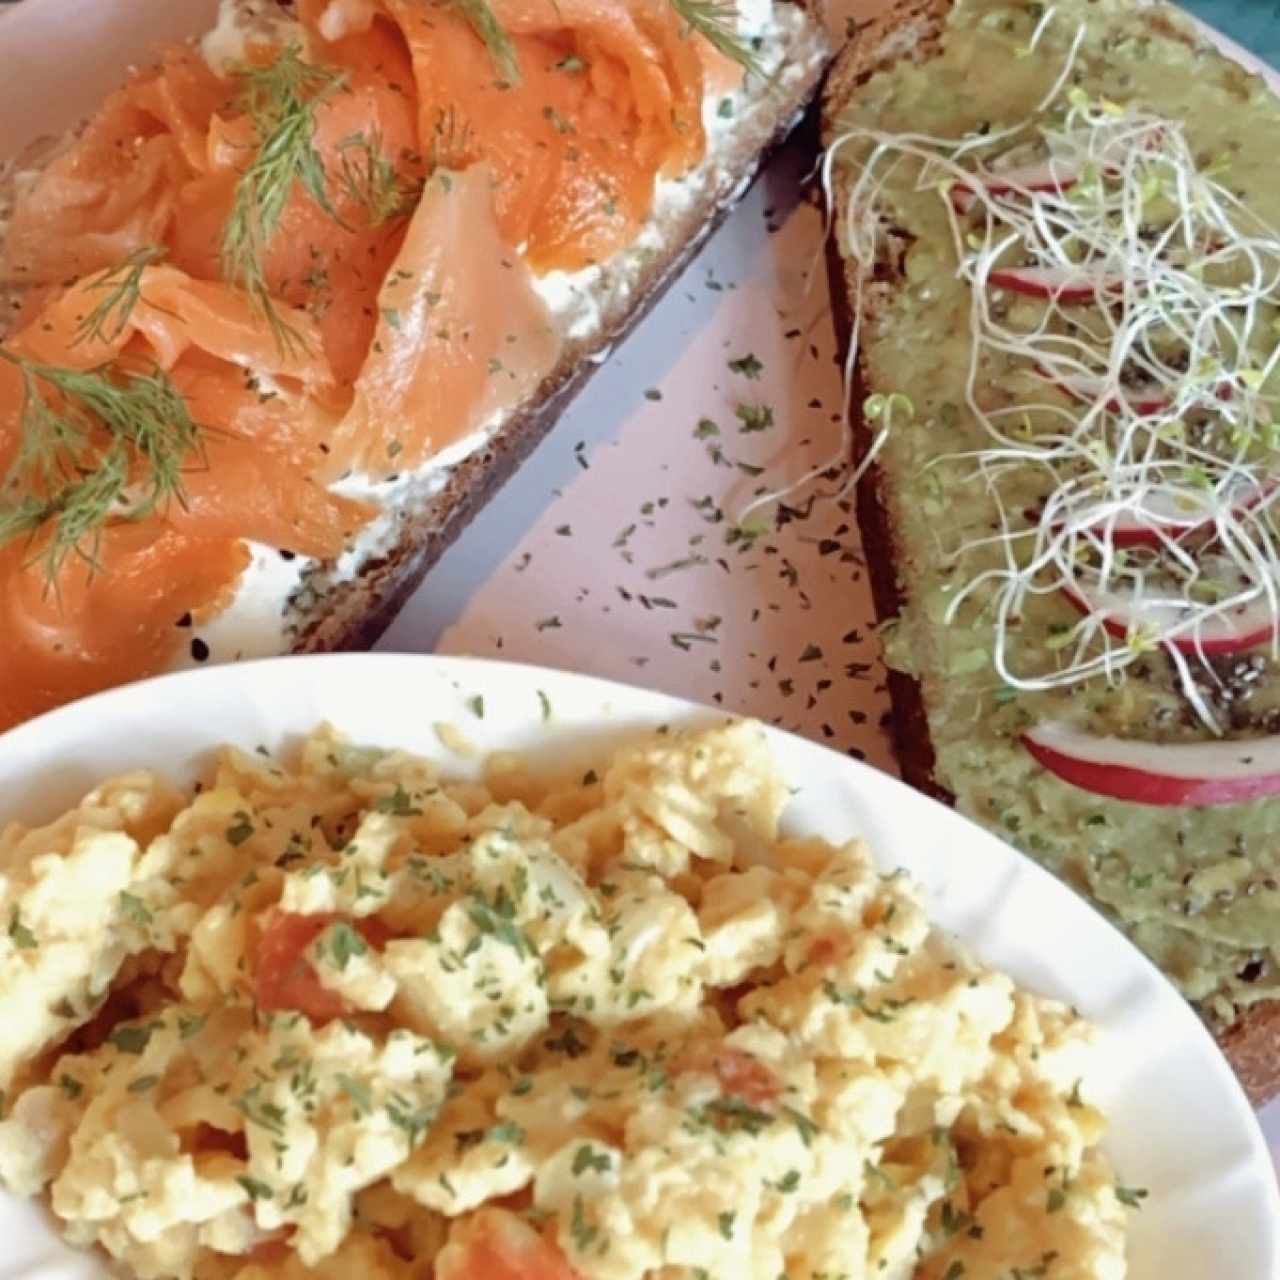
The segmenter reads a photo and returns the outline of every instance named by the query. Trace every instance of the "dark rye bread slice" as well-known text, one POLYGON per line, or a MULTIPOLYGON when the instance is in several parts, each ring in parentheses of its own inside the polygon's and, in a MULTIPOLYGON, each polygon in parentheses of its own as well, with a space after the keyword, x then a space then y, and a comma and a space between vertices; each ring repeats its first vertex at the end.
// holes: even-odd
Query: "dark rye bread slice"
MULTIPOLYGON (((391 511, 396 524, 389 537, 348 576, 339 576, 322 564, 304 576, 303 587, 282 603, 293 653, 365 649, 377 640, 422 581, 425 574, 556 424, 560 415, 610 353, 648 313, 716 231, 775 152, 806 114, 832 58, 824 0, 777 0, 793 20, 780 24, 782 47, 762 51, 776 71, 767 78, 749 77, 735 115, 730 143, 718 155, 713 176, 678 213, 663 218, 657 229, 658 242, 647 254, 625 294, 610 294, 601 303, 599 322, 590 333, 566 341, 560 359, 535 394, 512 413, 481 448, 450 469, 445 485, 432 495, 398 502, 391 511)), ((0 236, 19 182, 54 156, 65 139, 38 139, 22 156, 0 159, 0 236)), ((269 38, 275 7, 269 0, 234 0, 244 29, 261 28, 269 38)), ((21 291, 0 285, 0 339, 21 291)))
MULTIPOLYGON (((859 30, 834 63, 824 90, 821 123, 824 145, 835 139, 839 114, 872 76, 903 59, 925 64, 938 50, 953 0, 901 0, 859 30)), ((874 463, 861 478, 857 490, 857 514, 878 620, 883 623, 900 617, 911 593, 911 580, 894 541, 901 496, 883 467, 874 463)), ((1255 1107, 1280 1095, 1280 1000, 1253 1004, 1231 1025, 1212 1029, 1255 1107)), ((927 705, 921 682, 912 675, 889 667, 887 681, 896 754, 904 781, 945 803, 955 805, 956 797, 937 780, 927 705)), ((846 207, 838 183, 834 193, 834 215, 826 253, 835 328, 841 359, 847 362, 854 320, 852 306, 857 267, 841 254, 836 229, 846 207)), ((882 226, 882 247, 869 280, 863 282, 861 317, 864 333, 874 329, 877 315, 901 282, 908 240, 891 226, 882 226)), ((859 409, 867 395, 879 390, 870 381, 861 358, 852 367, 850 399, 855 460, 864 456, 874 437, 859 409)), ((1153 31, 1190 44, 1197 38, 1159 3, 1138 0, 1134 8, 1144 8, 1153 31)))

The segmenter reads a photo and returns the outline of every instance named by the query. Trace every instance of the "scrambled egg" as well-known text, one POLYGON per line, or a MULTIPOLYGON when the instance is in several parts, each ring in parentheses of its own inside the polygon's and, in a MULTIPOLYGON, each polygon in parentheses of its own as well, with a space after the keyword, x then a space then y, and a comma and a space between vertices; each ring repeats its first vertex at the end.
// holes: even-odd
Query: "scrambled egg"
POLYGON ((1 1183, 13 1194, 45 1196, 70 1241, 101 1247, 140 1277, 227 1280, 358 1275, 377 1280, 1009 1280, 1117 1280, 1125 1274, 1126 1214, 1145 1193, 1120 1186, 1097 1148, 1104 1122, 1081 1094, 1093 1032, 1066 1007, 1021 991, 934 932, 907 877, 877 868, 864 845, 781 837, 778 825, 788 794, 756 726, 743 723, 640 741, 587 775, 550 782, 512 758, 491 760, 484 783, 450 781, 426 760, 350 745, 326 728, 313 734, 295 766, 227 748, 208 787, 188 798, 147 772, 106 783, 51 826, 0 834, 1 1183))

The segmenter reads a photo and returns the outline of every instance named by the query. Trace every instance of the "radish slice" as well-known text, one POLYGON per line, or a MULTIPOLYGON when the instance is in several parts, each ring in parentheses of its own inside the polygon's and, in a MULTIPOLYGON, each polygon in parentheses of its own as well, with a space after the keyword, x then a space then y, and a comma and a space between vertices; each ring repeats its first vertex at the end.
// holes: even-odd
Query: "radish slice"
POLYGON ((1033 297, 1051 299, 1066 303, 1092 300, 1100 293, 1117 289, 1124 283, 1121 277, 1106 276, 1076 269, 1060 267, 1035 266, 1011 268, 995 268, 988 275, 990 285, 1033 297))
POLYGON ((1063 162, 1048 159, 1002 170, 973 175, 969 180, 951 187, 950 197, 954 207, 961 213, 966 213, 974 206, 977 192, 984 191, 991 195, 1013 192, 1064 192, 1077 182, 1079 174, 1063 162))
MULTIPOLYGON (((1274 638, 1278 624, 1268 599, 1263 596, 1228 612, 1206 619, 1197 630, 1167 638, 1164 642, 1185 653, 1228 654, 1252 648, 1274 638)), ((1063 594, 1083 614, 1099 617, 1108 632, 1121 640, 1139 629, 1163 636, 1185 620, 1189 607, 1181 602, 1148 600, 1137 606, 1131 597, 1119 592, 1094 592, 1077 584, 1074 588, 1062 587, 1063 594)))
MULTIPOLYGON (((1142 519, 1137 518, 1136 513, 1116 523, 1111 530, 1111 541, 1113 546, 1159 545, 1160 539, 1157 529, 1172 537, 1196 529, 1211 522, 1214 503, 1206 497, 1190 503, 1186 498, 1178 500, 1167 494, 1157 494, 1149 497, 1143 504, 1142 519)), ((1274 481, 1261 484, 1253 483, 1239 485, 1231 506, 1241 512, 1257 505, 1275 489, 1274 481)))
MULTIPOLYGON (((1122 407, 1137 415, 1149 415, 1168 408, 1172 402, 1154 388, 1150 390, 1141 390, 1108 399, 1105 407, 1110 412, 1119 412, 1122 407)), ((1068 393, 1087 403, 1093 403, 1102 395, 1105 385, 1103 380, 1086 374, 1076 374, 1051 379, 1055 384, 1068 393)))
POLYGON ((1023 745, 1043 767, 1074 786, 1106 796, 1139 804, 1170 806, 1201 806, 1238 803, 1280 792, 1280 737, 1272 736, 1251 740, 1161 744, 1092 735, 1061 721, 1040 723, 1022 737, 1023 745))

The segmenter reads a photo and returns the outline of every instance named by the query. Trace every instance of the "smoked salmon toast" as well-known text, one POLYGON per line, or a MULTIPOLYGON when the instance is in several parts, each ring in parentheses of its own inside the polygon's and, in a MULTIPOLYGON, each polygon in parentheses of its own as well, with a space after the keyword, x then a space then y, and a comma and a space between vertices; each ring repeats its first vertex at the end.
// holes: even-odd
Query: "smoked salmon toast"
POLYGON ((216 27, 200 40, 162 48, 125 78, 81 128, 33 161, 0 165, 0 731, 69 699, 166 669, 188 654, 199 660, 358 646, 375 638, 442 550, 553 424, 561 408, 697 250, 813 96, 830 52, 820 15, 782 0, 224 0, 216 27))

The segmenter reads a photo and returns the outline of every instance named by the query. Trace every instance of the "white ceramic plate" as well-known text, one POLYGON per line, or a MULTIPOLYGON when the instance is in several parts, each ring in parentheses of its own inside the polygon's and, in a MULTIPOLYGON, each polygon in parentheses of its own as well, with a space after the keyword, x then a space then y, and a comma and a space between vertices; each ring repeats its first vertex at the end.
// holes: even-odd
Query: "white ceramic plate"
MULTIPOLYGON (((1101 1068, 1089 1091, 1113 1119, 1107 1147, 1125 1183, 1149 1188, 1149 1199, 1133 1220, 1131 1280, 1257 1280, 1280 1275, 1280 1195, 1257 1125, 1229 1068, 1190 1009, 1150 964, 1087 904, 1022 856, 972 824, 885 774, 792 735, 770 730, 773 748, 797 793, 787 816, 788 828, 835 838, 864 834, 885 864, 905 866, 926 886, 934 920, 972 944, 985 959, 1036 990, 1072 1002, 1105 1029, 1101 1068)), ((387 655, 341 655, 287 659, 189 672, 119 689, 54 712, 0 737, 0 820, 51 818, 106 774, 136 766, 157 766, 181 778, 195 777, 210 748, 227 741, 275 748, 326 719, 363 742, 406 747, 446 762, 460 774, 476 766, 445 751, 433 726, 452 721, 479 747, 552 750, 561 759, 590 755, 644 727, 715 719, 723 714, 651 692, 551 670, 469 659, 387 655), (467 703, 483 694, 483 720, 467 703), (552 709, 545 722, 541 692, 552 709)), ((0 1280, 68 1280, 106 1274, 99 1260, 66 1252, 36 1207, 0 1198, 0 1280)))

